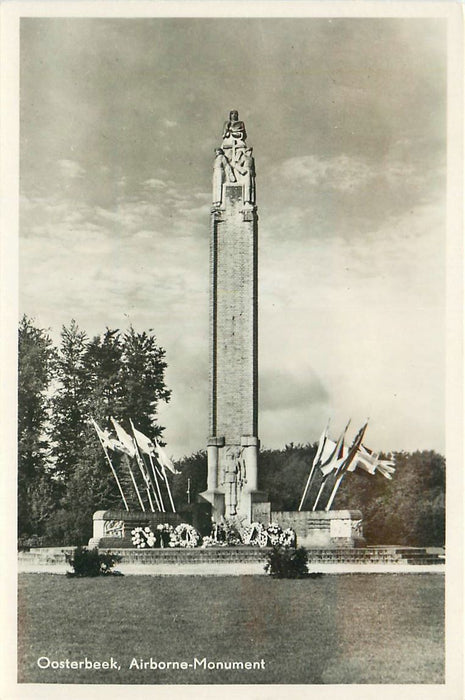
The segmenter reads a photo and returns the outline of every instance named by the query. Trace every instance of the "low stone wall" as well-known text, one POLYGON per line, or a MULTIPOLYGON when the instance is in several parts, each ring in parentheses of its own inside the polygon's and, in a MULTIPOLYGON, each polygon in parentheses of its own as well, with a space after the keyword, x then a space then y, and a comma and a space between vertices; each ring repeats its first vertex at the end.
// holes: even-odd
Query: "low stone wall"
POLYGON ((279 524, 283 529, 291 528, 296 532, 298 545, 308 548, 342 548, 363 546, 364 542, 362 527, 362 513, 357 510, 340 510, 336 511, 301 511, 271 512, 272 521, 279 524))

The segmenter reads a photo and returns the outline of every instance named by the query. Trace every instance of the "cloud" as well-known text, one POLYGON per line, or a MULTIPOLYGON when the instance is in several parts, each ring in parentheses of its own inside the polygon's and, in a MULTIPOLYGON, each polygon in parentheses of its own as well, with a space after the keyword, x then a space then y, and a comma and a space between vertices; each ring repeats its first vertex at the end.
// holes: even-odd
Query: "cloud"
POLYGON ((62 159, 58 161, 58 165, 63 175, 72 179, 85 177, 85 170, 76 161, 67 159, 62 159))
POLYGON ((297 181, 310 185, 345 191, 365 186, 375 175, 375 169, 359 158, 350 157, 344 154, 340 154, 336 157, 328 158, 323 158, 312 155, 300 156, 284 160, 279 169, 279 176, 292 182, 297 181))

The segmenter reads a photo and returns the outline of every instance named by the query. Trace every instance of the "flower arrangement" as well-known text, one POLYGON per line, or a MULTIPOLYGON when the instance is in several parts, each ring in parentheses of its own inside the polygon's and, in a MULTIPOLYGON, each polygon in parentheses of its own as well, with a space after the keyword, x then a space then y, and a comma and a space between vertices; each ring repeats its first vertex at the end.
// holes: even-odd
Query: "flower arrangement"
POLYGON ((192 548, 196 547, 199 543, 200 539, 200 535, 194 527, 186 523, 180 523, 171 534, 169 546, 171 547, 192 548))
POLYGON ((282 528, 278 524, 274 523, 270 523, 266 529, 268 537, 269 543, 273 546, 277 545, 280 541, 280 537, 282 534, 282 528))
POLYGON ((295 531, 291 528, 286 528, 280 535, 279 540, 279 544, 284 547, 296 547, 296 535, 295 531))
POLYGON ((137 548, 147 548, 145 547, 153 548, 156 542, 156 538, 152 530, 148 527, 143 528, 141 527, 135 527, 131 532, 133 545, 137 548))
POLYGON ((254 522, 247 526, 243 529, 242 536, 242 542, 246 545, 264 547, 266 547, 268 543, 268 535, 266 529, 262 523, 254 522))

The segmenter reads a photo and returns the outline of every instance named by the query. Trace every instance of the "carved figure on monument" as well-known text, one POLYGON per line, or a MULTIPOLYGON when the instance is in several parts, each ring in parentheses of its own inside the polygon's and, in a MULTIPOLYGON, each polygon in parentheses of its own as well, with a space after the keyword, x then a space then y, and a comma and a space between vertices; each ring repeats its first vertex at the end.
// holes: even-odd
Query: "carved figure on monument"
POLYGON ((228 146, 232 147, 240 145, 245 147, 245 142, 247 135, 244 123, 238 119, 239 115, 237 110, 231 110, 229 116, 229 120, 225 122, 223 129, 223 147, 228 146))
POLYGON ((215 158, 213 172, 213 206, 219 206, 222 201, 222 187, 225 182, 235 183, 237 181, 233 170, 229 162, 224 153, 222 148, 215 149, 215 158))
POLYGON ((237 515, 237 509, 242 488, 246 481, 241 458, 242 448, 229 447, 225 451, 222 474, 222 485, 226 486, 225 493, 225 513, 226 517, 231 517, 237 515))
POLYGON ((236 164, 236 171, 243 177, 241 177, 244 189, 244 203, 255 204, 255 168, 254 159, 252 155, 253 149, 248 147, 243 153, 242 151, 240 158, 236 164))

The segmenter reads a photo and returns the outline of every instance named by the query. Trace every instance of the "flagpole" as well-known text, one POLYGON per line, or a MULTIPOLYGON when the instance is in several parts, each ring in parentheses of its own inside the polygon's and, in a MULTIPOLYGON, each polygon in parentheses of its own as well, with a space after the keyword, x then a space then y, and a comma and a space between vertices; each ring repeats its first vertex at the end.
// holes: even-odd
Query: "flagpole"
POLYGON ((164 506, 162 501, 160 497, 160 492, 158 482, 153 474, 153 468, 151 472, 148 467, 143 453, 141 451, 141 458, 146 469, 148 475, 150 479, 150 483, 152 487, 152 491, 155 498, 156 504, 159 512, 165 512, 164 506))
POLYGON ((176 513, 176 511, 171 492, 168 479, 166 472, 166 470, 164 466, 162 466, 162 473, 163 473, 167 489, 171 505, 173 512, 176 513))
POLYGON ((115 470, 110 459, 106 448, 101 438, 99 433, 96 428, 95 420, 91 419, 98 436, 100 442, 105 454, 118 487, 122 497, 126 510, 129 511, 129 509, 124 493, 117 475, 115 470))
POLYGON ((315 457, 312 466, 301 500, 298 510, 300 512, 304 502, 314 474, 316 467, 321 456, 327 439, 327 435, 329 428, 330 422, 329 418, 326 427, 320 439, 315 457))
POLYGON ((311 511, 315 511, 320 497, 325 485, 326 481, 326 479, 324 479, 321 484, 320 487, 318 494, 313 507, 311 511))
MULTIPOLYGON (((153 461, 152 456, 153 455, 149 454, 149 457, 156 486, 158 492, 159 498, 161 505, 161 510, 162 512, 166 512, 166 511, 163 500, 161 491, 157 477, 156 471, 157 471, 153 461)), ((160 473, 160 477, 162 478, 162 476, 160 473)))
POLYGON ((326 513, 329 510, 338 490, 341 483, 349 467, 358 453, 361 444, 368 424, 368 418, 365 424, 356 436, 350 449, 346 459, 341 466, 340 469, 341 474, 336 480, 331 494, 325 508, 326 513))
POLYGON ((325 507, 325 511, 328 512, 335 497, 341 483, 345 475, 346 471, 344 470, 341 475, 340 475, 336 481, 329 499, 326 506, 325 507))
POLYGON ((301 511, 304 502, 307 495, 308 490, 314 474, 316 466, 314 463, 311 468, 310 474, 309 474, 303 494, 297 511, 301 511))
POLYGON ((130 465, 129 457, 127 454, 128 458, 127 464, 130 474, 135 490, 136 493, 141 506, 141 508, 145 513, 145 507, 138 488, 135 478, 130 465))
POLYGON ((140 456, 137 445, 135 443, 135 456, 142 476, 144 481, 150 506, 152 512, 155 512, 154 509, 149 487, 150 483, 146 474, 144 470, 143 464, 141 462, 140 456))
POLYGON ((143 465, 145 472, 144 478, 147 484, 150 483, 157 507, 159 512, 164 512, 164 507, 156 477, 153 479, 145 460, 143 454, 147 450, 141 449, 138 437, 141 433, 135 429, 132 419, 129 419, 133 434, 133 440, 135 447, 136 453, 138 453, 143 465), (153 486, 155 482, 156 488, 153 486), (158 496, 156 495, 158 490, 158 496))

